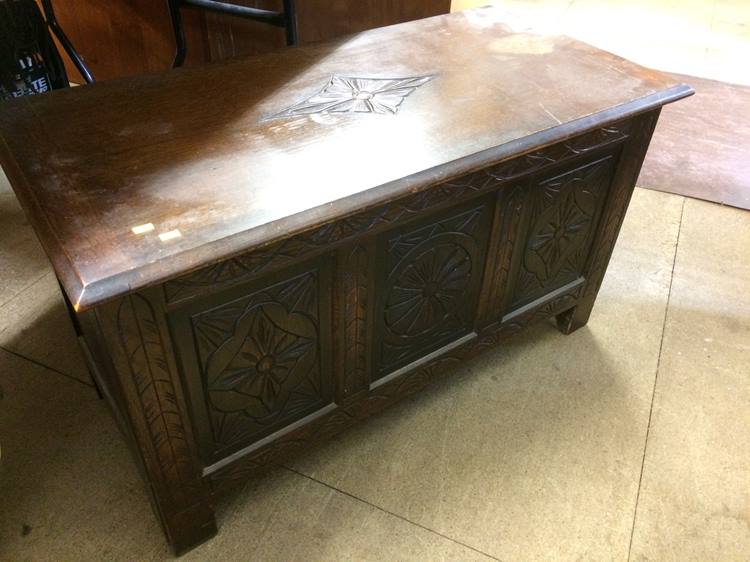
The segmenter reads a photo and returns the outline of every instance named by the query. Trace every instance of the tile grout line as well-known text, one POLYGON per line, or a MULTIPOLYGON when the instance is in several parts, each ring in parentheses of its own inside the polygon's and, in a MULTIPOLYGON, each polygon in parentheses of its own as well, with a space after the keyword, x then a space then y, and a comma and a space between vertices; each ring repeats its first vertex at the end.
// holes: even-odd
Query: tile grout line
POLYGON ((680 218, 674 252, 667 299, 662 326, 662 331, 653 386, 647 426, 642 457, 642 460, 634 508, 630 539, 629 543, 627 561, 631 560, 633 542, 636 524, 639 501, 645 467, 646 456, 651 427, 653 411, 660 367, 661 363, 665 333, 671 298, 676 263, 684 214, 684 210, 687 199, 683 197, 680 218))
POLYGON ((96 389, 94 385, 81 380, 74 376, 47 365, 29 357, 0 345, 0 350, 1 350, 19 358, 27 361, 37 366, 47 369, 68 379, 79 383, 89 388, 96 389))
POLYGON ((0 309, 6 306, 25 292, 30 289, 46 277, 47 275, 51 273, 48 269, 41 275, 26 285, 24 287, 8 298, 0 303, 0 309))
POLYGON ((454 543, 471 550, 498 562, 503 562, 498 558, 460 541, 452 538, 432 529, 408 519, 398 514, 381 507, 334 486, 298 471, 285 465, 277 465, 285 469, 290 472, 324 486, 330 489, 371 507, 375 509, 426 531, 454 543))
MULTIPOLYGON (((95 385, 83 381, 74 376, 59 370, 18 352, 14 351, 3 345, 0 345, 0 350, 4 351, 19 358, 30 362, 38 366, 49 370, 88 387, 96 389, 95 385)), ((16 294, 0 305, 0 308, 2 308, 13 300, 32 288, 53 272, 49 271, 45 271, 42 275, 27 285, 16 294)))

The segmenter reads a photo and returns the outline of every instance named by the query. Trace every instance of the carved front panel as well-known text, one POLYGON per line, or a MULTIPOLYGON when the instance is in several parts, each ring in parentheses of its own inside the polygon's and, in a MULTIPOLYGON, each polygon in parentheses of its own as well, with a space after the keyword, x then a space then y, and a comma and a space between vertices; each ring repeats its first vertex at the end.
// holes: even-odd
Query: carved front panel
POLYGON ((330 369, 325 359, 330 341, 330 325, 320 295, 330 291, 328 280, 323 284, 318 269, 309 269, 274 284, 252 288, 239 296, 233 293, 225 301, 210 307, 198 305, 185 319, 189 326, 190 338, 181 338, 180 342, 192 341, 192 348, 183 361, 188 364, 188 377, 199 376, 200 384, 192 384, 195 408, 204 412, 204 438, 208 441, 206 449, 218 456, 249 444, 331 403, 332 398, 330 369))
POLYGON ((384 265, 378 310, 377 377, 382 376, 466 334, 472 330, 484 264, 491 212, 489 205, 476 203, 459 211, 451 212, 388 235, 381 243, 384 265))
POLYGON ((613 174, 613 157, 608 156, 558 175, 535 182, 532 186, 527 203, 529 211, 525 241, 517 261, 516 281, 512 284, 509 310, 515 309, 573 281, 584 275, 584 270, 591 243, 613 174))

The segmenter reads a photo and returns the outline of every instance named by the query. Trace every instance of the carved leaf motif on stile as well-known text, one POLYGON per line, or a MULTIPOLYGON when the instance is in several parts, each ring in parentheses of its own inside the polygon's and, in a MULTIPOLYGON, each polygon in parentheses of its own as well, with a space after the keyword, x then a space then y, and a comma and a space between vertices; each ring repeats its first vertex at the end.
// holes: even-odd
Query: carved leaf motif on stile
POLYGON ((344 339, 344 394, 348 395, 358 388, 366 387, 367 369, 366 348, 368 291, 367 282, 368 260, 368 252, 364 246, 356 245, 347 257, 343 282, 344 300, 344 321, 343 325, 344 339))
POLYGON ((343 76, 334 74, 324 88, 314 95, 270 117, 279 118, 300 115, 306 115, 320 113, 362 113, 393 114, 397 113, 405 98, 411 94, 419 87, 432 80, 435 76, 425 76, 398 78, 368 78, 343 76))
POLYGON ((320 381, 317 297, 317 277, 310 273, 193 317, 193 322, 215 436, 218 444, 229 444, 244 436, 260 432, 282 419, 300 414, 320 405, 323 398, 320 381))
POLYGON ((185 432, 185 422, 182 417, 167 358, 167 353, 156 319, 153 307, 145 297, 135 294, 121 300, 117 313, 117 325, 119 338, 125 352, 154 450, 167 487, 175 504, 186 503, 201 487, 199 476, 194 470, 193 460, 185 432))

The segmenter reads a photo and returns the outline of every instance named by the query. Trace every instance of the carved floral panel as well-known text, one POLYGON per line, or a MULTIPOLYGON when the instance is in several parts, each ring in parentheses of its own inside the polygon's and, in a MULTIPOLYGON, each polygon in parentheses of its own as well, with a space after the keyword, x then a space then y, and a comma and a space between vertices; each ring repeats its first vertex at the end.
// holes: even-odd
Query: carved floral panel
POLYGON ((273 431, 279 425, 308 414, 330 402, 330 393, 322 376, 320 354, 318 280, 316 273, 310 272, 287 281, 267 288, 192 317, 192 324, 215 442, 219 448, 253 437, 258 438, 273 431))
POLYGON ((531 197, 531 214, 529 230, 513 297, 513 305, 520 306, 583 275, 591 240, 595 230, 599 213, 606 197, 613 170, 612 157, 607 157, 558 176, 542 181, 534 187, 531 197))

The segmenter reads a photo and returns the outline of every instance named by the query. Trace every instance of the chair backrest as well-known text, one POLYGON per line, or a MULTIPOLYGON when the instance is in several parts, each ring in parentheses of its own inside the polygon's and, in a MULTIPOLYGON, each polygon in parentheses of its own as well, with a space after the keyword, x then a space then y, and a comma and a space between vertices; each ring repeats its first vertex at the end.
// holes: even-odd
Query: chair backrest
POLYGON ((176 54, 172 67, 178 67, 183 64, 187 53, 187 47, 180 9, 185 8, 196 8, 243 18, 264 23, 285 29, 287 45, 297 45, 297 27, 294 0, 283 0, 283 11, 275 11, 249 7, 218 0, 169 0, 169 5, 176 45, 176 54))

